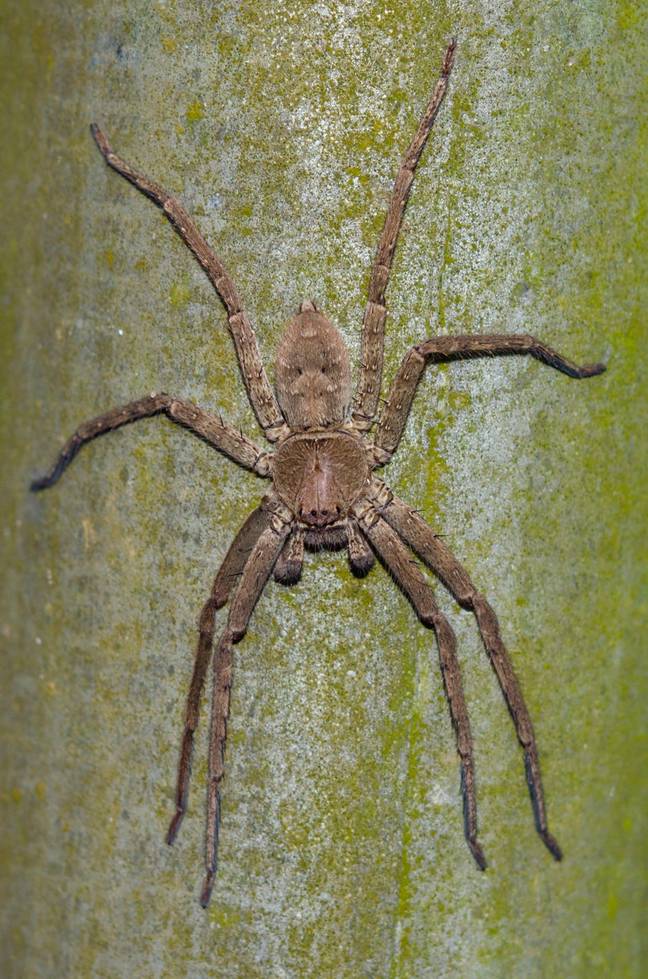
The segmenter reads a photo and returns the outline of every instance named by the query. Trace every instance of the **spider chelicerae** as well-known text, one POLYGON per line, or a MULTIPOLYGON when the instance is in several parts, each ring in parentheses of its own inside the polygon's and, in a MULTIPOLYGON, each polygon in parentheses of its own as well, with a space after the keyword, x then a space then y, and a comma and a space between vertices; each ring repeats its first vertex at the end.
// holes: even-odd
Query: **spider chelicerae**
POLYGON ((275 391, 268 380, 252 328, 230 276, 179 202, 114 153, 104 133, 94 124, 90 130, 107 164, 158 205, 202 266, 224 306, 250 403, 272 451, 265 451, 221 419, 195 405, 163 393, 149 395, 82 424, 63 447, 50 473, 32 483, 32 491, 52 487, 86 441, 142 418, 163 414, 259 477, 272 481, 270 490, 242 526, 221 565, 200 616, 198 644, 186 710, 175 798, 176 807, 166 839, 173 844, 186 810, 199 703, 213 649, 216 611, 229 603, 228 621, 215 647, 209 759, 205 874, 200 903, 208 906, 215 878, 234 645, 243 638, 253 610, 270 576, 287 586, 300 579, 305 549, 346 549, 351 570, 360 577, 370 572, 376 554, 409 599, 421 622, 434 630, 460 760, 466 842, 480 870, 487 865, 478 837, 473 745, 453 633, 413 555, 417 556, 443 583, 461 607, 472 611, 521 743, 537 832, 555 859, 561 860, 561 850, 548 828, 535 735, 525 702, 502 639, 495 614, 444 542, 408 504, 397 498, 375 474, 397 451, 420 378, 428 364, 478 357, 529 355, 575 379, 591 377, 604 371, 603 363, 579 367, 529 335, 436 336, 414 346, 405 356, 379 412, 386 310, 385 296, 394 254, 417 165, 445 95, 456 51, 453 40, 446 50, 441 74, 398 171, 372 270, 362 330, 361 366, 354 396, 349 357, 340 333, 311 300, 304 302, 288 326, 278 348, 275 391))

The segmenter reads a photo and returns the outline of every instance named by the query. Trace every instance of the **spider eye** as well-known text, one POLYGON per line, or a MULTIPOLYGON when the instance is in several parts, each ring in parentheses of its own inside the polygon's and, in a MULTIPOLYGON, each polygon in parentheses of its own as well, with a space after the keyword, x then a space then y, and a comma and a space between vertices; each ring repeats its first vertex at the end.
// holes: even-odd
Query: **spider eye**
POLYGON ((321 368, 321 372, 322 374, 326 374, 327 372, 326 368, 323 365, 321 368))

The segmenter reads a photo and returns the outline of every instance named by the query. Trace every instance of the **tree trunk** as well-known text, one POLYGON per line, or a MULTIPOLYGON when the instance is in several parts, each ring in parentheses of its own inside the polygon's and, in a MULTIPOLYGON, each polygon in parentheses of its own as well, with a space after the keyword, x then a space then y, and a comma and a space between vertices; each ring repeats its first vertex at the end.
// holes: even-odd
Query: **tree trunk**
POLYGON ((645 929, 641 909, 646 779, 640 756, 647 683, 641 647, 645 632, 646 404, 644 251, 646 188, 637 182, 647 149, 639 123, 644 51, 633 4, 366 2, 346 4, 93 0, 71 5, 26 1, 6 12, 3 46, 2 349, 3 654, 2 935, 0 970, 5 977, 345 977, 640 976, 645 929), (267 486, 161 418, 142 421, 87 446, 55 488, 35 496, 27 490, 81 420, 160 389, 195 401, 262 440, 244 393, 220 300, 159 211, 103 164, 87 129, 96 120, 121 154, 181 198, 237 282, 270 370, 281 331, 302 300, 311 297, 340 327, 356 361, 369 272, 394 174, 438 73, 446 42, 458 36, 457 60, 449 92, 416 178, 388 293, 387 383, 410 345, 436 333, 530 332, 577 362, 610 359, 605 376, 578 383, 523 357, 428 368, 402 444, 384 476, 444 537, 496 610, 536 728, 552 830, 566 852, 555 864, 534 831, 520 748, 472 616, 436 590, 455 628, 475 743, 481 838, 490 867, 479 874, 464 841, 457 755, 433 640, 382 568, 355 580, 342 554, 309 555, 298 587, 268 586, 235 657, 219 871, 210 909, 200 909, 208 702, 203 702, 188 814, 175 847, 165 845, 198 613, 230 541, 267 486))

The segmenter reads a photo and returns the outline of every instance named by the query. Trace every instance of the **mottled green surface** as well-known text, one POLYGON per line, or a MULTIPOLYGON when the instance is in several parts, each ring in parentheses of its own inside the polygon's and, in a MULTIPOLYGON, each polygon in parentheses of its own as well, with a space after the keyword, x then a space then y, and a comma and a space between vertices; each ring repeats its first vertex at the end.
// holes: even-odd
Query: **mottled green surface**
POLYGON ((641 11, 635 3, 468 2, 162 2, 87 0, 73 4, 3 1, 2 72, 2 600, 1 975, 11 977, 522 977, 640 976, 645 947, 646 675, 646 356, 645 301, 646 141, 641 11), (87 132, 92 118, 104 125, 118 149, 180 195, 236 276, 268 359, 298 301, 310 295, 339 323, 354 353, 370 264, 395 168, 435 78, 445 42, 453 31, 461 42, 451 92, 418 175, 391 285, 387 368, 390 376, 409 344, 433 332, 530 330, 577 360, 610 359, 605 377, 579 384, 531 362, 492 361, 428 371, 401 450, 386 476, 442 532, 498 610, 537 727, 552 827, 567 855, 557 866, 535 835, 515 736, 471 617, 438 593, 457 630, 476 746, 481 827, 490 870, 479 875, 463 842, 457 759, 432 641, 382 570, 357 582, 340 555, 311 556, 298 588, 269 587, 237 652, 220 873, 210 910, 200 910, 206 724, 201 727, 189 815, 176 848, 164 846, 198 611, 220 557, 264 485, 159 418, 117 433, 87 448, 56 489, 35 498, 26 487, 80 420, 156 388, 192 398, 258 435, 237 371, 220 305, 200 270, 156 210, 104 166, 87 132))

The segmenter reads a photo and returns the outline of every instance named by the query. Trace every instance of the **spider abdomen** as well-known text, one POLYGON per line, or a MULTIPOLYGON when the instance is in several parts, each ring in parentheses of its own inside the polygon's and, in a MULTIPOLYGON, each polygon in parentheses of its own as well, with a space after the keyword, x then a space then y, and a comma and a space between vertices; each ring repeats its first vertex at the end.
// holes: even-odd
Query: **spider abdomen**
POLYGON ((323 528, 340 521, 348 514, 350 508, 365 491, 370 471, 366 447, 358 437, 348 432, 338 430, 297 434, 288 438, 278 449, 274 457, 274 485, 279 496, 294 514, 298 521, 310 528, 323 528))

